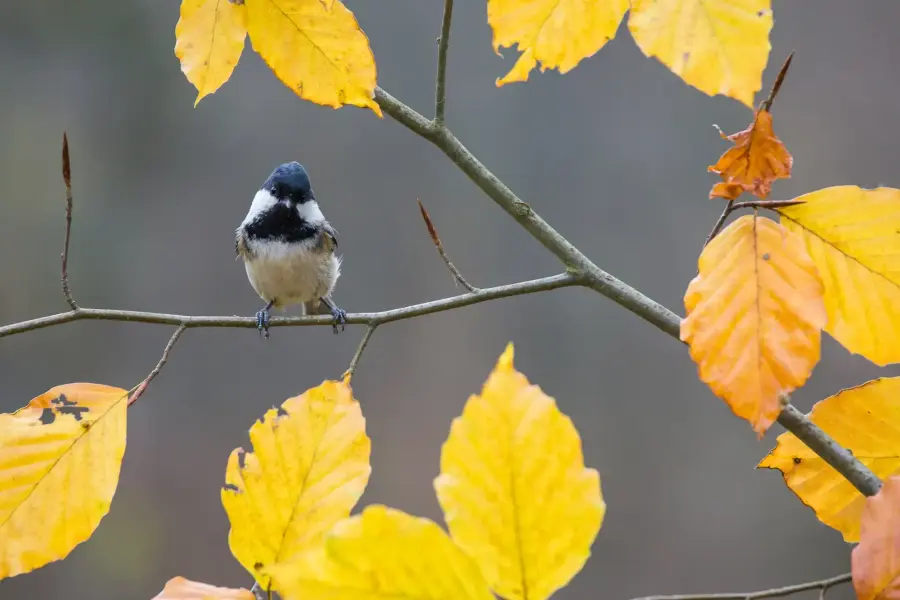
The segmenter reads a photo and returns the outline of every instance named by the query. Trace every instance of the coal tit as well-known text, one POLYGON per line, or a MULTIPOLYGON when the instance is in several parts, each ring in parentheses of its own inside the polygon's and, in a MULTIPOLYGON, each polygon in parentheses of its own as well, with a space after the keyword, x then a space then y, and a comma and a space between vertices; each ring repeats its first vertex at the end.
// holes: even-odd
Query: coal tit
POLYGON ((331 295, 340 274, 341 258, 335 254, 338 245, 336 233, 319 209, 306 169, 297 162, 288 162, 277 167, 265 181, 254 197, 248 213, 236 231, 235 252, 243 261, 248 278, 254 290, 267 305, 256 313, 258 330, 267 337, 271 309, 300 304, 304 314, 330 314, 334 317, 333 328, 335 335, 344 328, 346 313, 332 302, 331 295))

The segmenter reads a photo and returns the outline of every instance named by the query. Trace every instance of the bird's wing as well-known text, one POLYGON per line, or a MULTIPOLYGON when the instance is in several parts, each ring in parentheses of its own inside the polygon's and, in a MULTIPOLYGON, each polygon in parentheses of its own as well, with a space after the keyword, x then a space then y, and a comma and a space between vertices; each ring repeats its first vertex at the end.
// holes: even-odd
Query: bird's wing
POLYGON ((239 228, 236 232, 235 245, 235 251, 237 255, 242 258, 248 258, 250 254, 249 248, 246 243, 246 240, 244 235, 243 228, 239 228))
POLYGON ((322 229, 322 234, 319 242, 321 246, 330 251, 334 251, 338 248, 337 231, 329 224, 325 224, 322 229))

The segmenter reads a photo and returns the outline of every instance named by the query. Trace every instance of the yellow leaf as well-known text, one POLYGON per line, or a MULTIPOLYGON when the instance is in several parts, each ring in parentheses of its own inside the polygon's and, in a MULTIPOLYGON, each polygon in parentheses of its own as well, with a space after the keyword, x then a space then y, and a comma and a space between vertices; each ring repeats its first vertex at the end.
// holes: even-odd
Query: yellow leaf
POLYGON ((440 475, 434 483, 453 540, 479 564, 486 580, 497 594, 509 600, 544 600, 571 580, 584 565, 607 510, 601 494, 598 471, 584 467, 580 436, 569 418, 560 412, 554 401, 513 367, 513 344, 509 344, 478 396, 469 397, 461 417, 455 419, 442 450, 440 475))
POLYGON ((495 52, 504 47, 510 47, 517 44, 521 55, 509 73, 495 82, 498 87, 511 82, 527 80, 530 72, 541 61, 541 71, 557 68, 560 73, 566 73, 575 67, 580 61, 593 55, 614 37, 629 4, 629 0, 531 0, 487 0, 488 21, 493 30, 493 45, 495 52))
POLYGON ((280 407, 271 409, 252 426, 249 433, 254 451, 249 453, 242 448, 235 449, 229 457, 226 473, 226 483, 220 495, 231 524, 229 543, 232 553, 266 590, 270 579, 262 574, 266 568, 320 543, 330 528, 341 519, 347 517, 365 489, 370 472, 370 441, 365 432, 365 420, 347 382, 327 381, 301 395, 287 399, 280 407))
POLYGON ((858 600, 895 600, 900 597, 900 477, 891 477, 885 481, 879 493, 867 499, 861 522, 861 537, 859 545, 853 549, 851 558, 853 583, 858 600))
POLYGON ((709 198, 720 197, 733 200, 746 191, 752 193, 761 199, 766 199, 771 191, 772 183, 779 178, 789 178, 791 174, 793 159, 783 143, 774 133, 771 113, 765 110, 761 110, 756 113, 753 123, 744 130, 723 138, 736 144, 724 153, 715 164, 708 167, 708 171, 718 173, 724 181, 714 185, 709 198))
POLYGON ((761 87, 763 74, 770 50, 769 34, 773 24, 771 0, 632 0, 628 26, 636 43, 645 55, 657 58, 684 81, 709 95, 722 94, 736 99, 752 108, 754 95, 761 87))
POLYGON ((495 600, 474 561, 458 548, 438 525, 426 519, 414 517, 400 511, 379 505, 366 507, 361 515, 346 519, 335 526, 324 545, 297 557, 291 562, 273 567, 272 574, 276 590, 286 600, 325 598, 338 600, 495 600))
POLYGON ((182 577, 174 577, 168 581, 162 592, 153 598, 153 600, 255 600, 253 593, 243 588, 223 588, 188 580, 182 577))
POLYGON ((867 190, 854 186, 837 186, 816 191, 796 198, 804 204, 779 209, 783 226, 801 236, 822 277, 825 287, 825 302, 828 318, 825 330, 849 351, 863 356, 879 366, 900 362, 900 190, 891 188, 867 190))
POLYGON ((371 108, 380 118, 383 112, 373 98, 376 84, 376 64, 366 36, 360 28, 352 12, 339 1, 334 1, 329 9, 319 0, 245 0, 248 14, 248 29, 253 47, 283 83, 302 98, 318 104, 338 108, 344 104, 371 108))
MULTIPOLYGON (((839 444, 847 448, 876 475, 883 479, 900 473, 900 377, 872 380, 860 386, 844 390, 817 403, 809 415, 810 420, 824 430, 839 444)), ((842 476, 791 433, 783 433, 777 439, 777 446, 759 463, 759 467, 780 470, 783 474, 786 485, 807 505, 815 511, 817 518, 827 525, 841 532, 846 542, 859 541, 859 525, 865 497, 842 476)))
POLYGON ((681 325, 681 339, 689 344, 691 356, 698 366, 700 379, 728 404, 736 415, 749 421, 760 438, 780 413, 782 398, 804 384, 820 357, 820 335, 826 319, 821 279, 800 238, 788 232, 771 220, 748 215, 737 219, 705 247, 699 259, 699 273, 689 284, 685 297, 687 315, 681 325))
POLYGON ((187 78, 199 91, 194 106, 205 96, 214 93, 229 79, 242 53, 247 32, 246 17, 246 6, 226 0, 182 0, 180 16, 175 32, 176 36, 175 55, 181 61, 182 70, 187 78))
POLYGON ((88 383, 73 383, 52 388, 13 414, 0 414, 0 579, 31 571, 65 557, 79 544, 89 538, 108 511, 117 486, 121 463, 126 447, 126 425, 127 391, 120 388, 88 383))

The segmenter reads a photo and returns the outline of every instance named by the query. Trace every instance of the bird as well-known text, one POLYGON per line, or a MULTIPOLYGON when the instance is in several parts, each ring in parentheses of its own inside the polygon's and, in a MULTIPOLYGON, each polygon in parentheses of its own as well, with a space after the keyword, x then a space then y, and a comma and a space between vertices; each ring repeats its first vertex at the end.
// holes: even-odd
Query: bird
POLYGON ((297 304, 302 305, 302 314, 332 314, 333 333, 343 331, 346 321, 346 312, 335 304, 331 297, 341 270, 342 257, 335 254, 338 246, 337 232, 325 218, 316 199, 307 171, 299 162, 291 161, 276 167, 255 194, 245 218, 236 230, 235 247, 236 257, 243 260, 246 274, 253 289, 266 304, 256 315, 257 330, 269 339, 270 311, 274 308, 284 309, 297 304))

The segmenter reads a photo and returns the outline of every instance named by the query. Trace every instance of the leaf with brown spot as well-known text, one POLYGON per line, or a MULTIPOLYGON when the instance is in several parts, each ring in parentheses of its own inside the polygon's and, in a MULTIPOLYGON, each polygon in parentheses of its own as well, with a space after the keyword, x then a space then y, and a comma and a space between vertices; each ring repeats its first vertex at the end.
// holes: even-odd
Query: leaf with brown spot
POLYGON ((819 359, 821 330, 826 321, 822 281, 800 238, 769 219, 748 215, 735 221, 705 247, 699 259, 699 273, 689 284, 684 299, 687 315, 681 324, 680 340, 687 342, 701 379, 761 436, 776 419, 781 409, 781 399, 805 383, 819 359))

